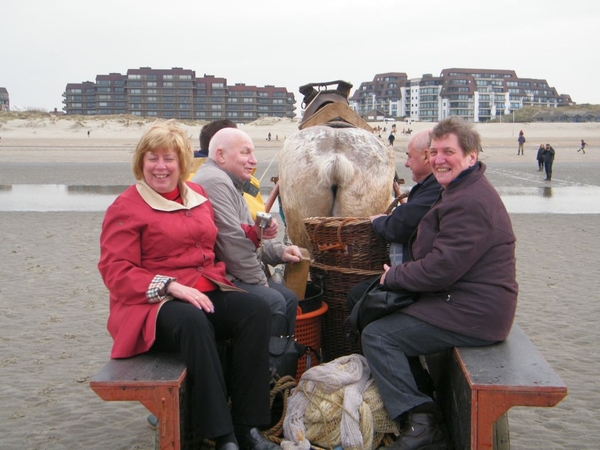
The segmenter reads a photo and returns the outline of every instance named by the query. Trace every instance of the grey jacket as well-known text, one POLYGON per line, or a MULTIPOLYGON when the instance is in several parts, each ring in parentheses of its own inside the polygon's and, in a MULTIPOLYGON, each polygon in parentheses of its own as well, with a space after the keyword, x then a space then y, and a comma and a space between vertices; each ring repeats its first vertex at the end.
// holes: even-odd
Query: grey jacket
MULTIPOLYGON (((215 223, 218 229, 218 233, 215 248, 215 253, 218 260, 225 262, 227 271, 234 279, 238 279, 247 284, 265 284, 267 280, 258 258, 258 252, 253 242, 245 234, 242 224, 254 225, 254 221, 243 197, 242 187, 243 182, 218 167, 216 163, 209 158, 198 170, 192 181, 201 185, 205 190, 207 196, 213 206, 215 213, 215 223)), ((274 239, 263 241, 263 261, 268 264, 279 264, 284 250, 284 244, 274 239)))

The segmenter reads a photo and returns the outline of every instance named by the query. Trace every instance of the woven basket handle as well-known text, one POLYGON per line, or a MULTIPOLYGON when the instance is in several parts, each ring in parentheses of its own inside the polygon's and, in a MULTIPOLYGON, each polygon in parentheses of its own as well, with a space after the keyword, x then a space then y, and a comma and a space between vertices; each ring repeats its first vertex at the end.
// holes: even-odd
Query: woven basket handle
POLYGON ((337 235, 338 243, 329 243, 319 244, 316 240, 316 231, 326 223, 338 219, 336 218, 325 219, 318 223, 315 228, 313 239, 316 243, 319 251, 340 250, 345 252, 347 251, 347 247, 342 241, 341 235, 342 227, 348 223, 359 219, 351 217, 342 220, 338 226, 337 235))
POLYGON ((404 193, 394 199, 391 203, 386 210, 384 214, 388 215, 395 209, 402 199, 407 198, 409 194, 408 193, 404 193))

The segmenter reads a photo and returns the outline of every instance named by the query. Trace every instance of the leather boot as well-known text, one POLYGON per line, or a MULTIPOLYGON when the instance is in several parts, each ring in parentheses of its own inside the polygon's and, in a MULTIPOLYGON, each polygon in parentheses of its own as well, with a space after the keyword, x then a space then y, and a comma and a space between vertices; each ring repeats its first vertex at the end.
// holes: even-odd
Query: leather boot
POLYGON ((428 413, 409 413, 408 419, 397 440, 392 444, 383 450, 446 450, 447 445, 436 414, 428 413))

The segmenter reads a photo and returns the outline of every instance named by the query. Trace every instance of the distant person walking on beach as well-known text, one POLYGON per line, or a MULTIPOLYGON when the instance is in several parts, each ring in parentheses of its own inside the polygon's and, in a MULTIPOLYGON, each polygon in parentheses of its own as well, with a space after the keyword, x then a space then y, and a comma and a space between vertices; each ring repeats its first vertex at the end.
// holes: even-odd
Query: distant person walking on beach
POLYGON ((390 146, 393 146, 395 138, 394 134, 392 133, 394 132, 391 132, 388 137, 388 141, 390 146))
POLYGON ((88 139, 90 136, 91 132, 89 129, 87 132, 88 139))
POLYGON ((581 146, 577 151, 577 152, 582 151, 583 151, 583 154, 585 154, 585 148, 587 144, 582 138, 581 142, 581 146))
POLYGON ((540 144, 540 145, 537 152, 536 159, 538 163, 538 171, 542 171, 544 167, 544 162, 543 153, 545 149, 545 148, 544 144, 540 144))
POLYGON ((523 131, 522 130, 519 132, 518 143, 518 154, 524 155, 524 144, 526 141, 523 131))
POLYGON ((544 164, 546 176, 545 181, 551 181, 552 175, 552 168, 555 155, 555 151, 550 144, 546 144, 545 148, 542 154, 544 160, 544 164))

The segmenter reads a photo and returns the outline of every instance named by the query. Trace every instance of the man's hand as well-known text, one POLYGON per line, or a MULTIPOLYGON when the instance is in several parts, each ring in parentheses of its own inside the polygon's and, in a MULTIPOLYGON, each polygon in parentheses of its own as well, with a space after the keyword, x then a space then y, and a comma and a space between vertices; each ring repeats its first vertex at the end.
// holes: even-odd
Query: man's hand
MULTIPOLYGON (((278 229, 278 224, 275 219, 271 219, 269 225, 263 229, 262 234, 262 239, 272 239, 277 237, 278 229)), ((259 225, 260 221, 256 221, 254 226, 256 230, 257 236, 261 236, 261 229, 259 225)))
POLYGON ((386 264, 384 264, 383 269, 384 267, 384 272, 381 277, 380 280, 380 284, 382 284, 382 286, 385 282, 385 278, 390 268, 391 267, 386 264))
POLYGON ((293 245, 285 247, 282 256, 282 261, 288 263, 300 262, 302 259, 302 255, 298 246, 293 245))

